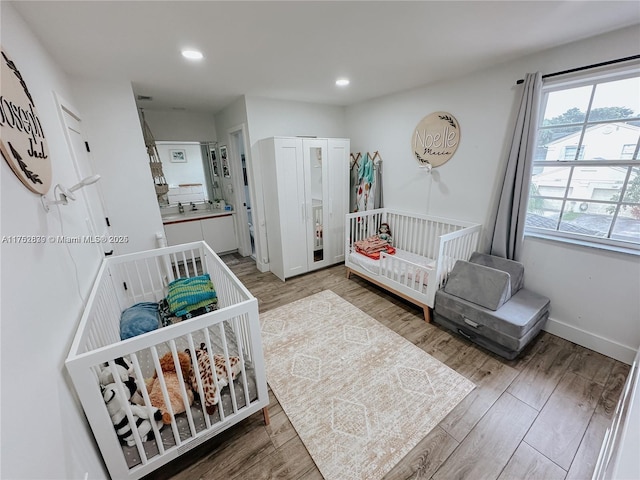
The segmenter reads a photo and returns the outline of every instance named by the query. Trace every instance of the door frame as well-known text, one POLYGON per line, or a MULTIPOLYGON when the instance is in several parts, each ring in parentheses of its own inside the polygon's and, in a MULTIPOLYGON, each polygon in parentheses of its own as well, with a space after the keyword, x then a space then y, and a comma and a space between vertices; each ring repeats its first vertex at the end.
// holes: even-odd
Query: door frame
POLYGON ((230 163, 230 169, 232 173, 232 182, 235 193, 236 228, 238 241, 238 252, 243 256, 252 256, 252 252, 248 222, 248 216, 245 208, 246 204, 241 156, 237 148, 235 139, 239 136, 244 152, 249 194, 249 202, 252 207, 254 226, 254 239, 256 251, 256 256, 258 247, 257 242, 255 215, 255 197, 253 185, 253 177, 250 165, 250 154, 247 139, 247 131, 246 124, 242 123, 227 130, 228 160, 230 163))
MULTIPOLYGON (((81 166, 69 132, 70 127, 65 118, 65 113, 74 118, 82 127, 83 124, 82 117, 75 107, 57 92, 53 92, 56 108, 62 128, 63 133, 75 172, 77 183, 87 176, 92 175, 96 173, 95 163, 88 149, 84 129, 78 132, 87 147, 86 163, 85 168, 81 166)), ((90 229, 94 231, 93 235, 101 236, 104 232, 108 237, 111 236, 111 229, 107 222, 107 218, 109 217, 100 182, 96 182, 91 188, 94 188, 97 194, 98 202, 97 208, 102 211, 95 211, 91 206, 86 189, 81 189, 78 193, 82 196, 89 217, 90 229)), ((107 256, 117 252, 115 245, 108 241, 99 242, 101 243, 96 242, 96 246, 103 256, 107 256)))

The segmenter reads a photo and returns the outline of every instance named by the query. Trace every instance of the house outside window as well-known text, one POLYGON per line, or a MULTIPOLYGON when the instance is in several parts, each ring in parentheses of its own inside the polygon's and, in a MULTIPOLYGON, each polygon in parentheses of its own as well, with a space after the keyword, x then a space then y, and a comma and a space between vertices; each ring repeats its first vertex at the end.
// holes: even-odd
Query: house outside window
POLYGON ((578 157, 576 159, 576 155, 578 152, 578 148, 575 144, 574 146, 565 146, 564 149, 564 160, 573 160, 577 159, 580 160, 584 159, 584 150, 585 146, 581 145, 578 157))
POLYGON ((545 236, 562 241, 576 241, 594 246, 623 249, 640 253, 640 64, 631 67, 612 69, 585 74, 566 80, 545 80, 541 94, 541 105, 537 131, 537 145, 534 155, 525 234, 545 236))

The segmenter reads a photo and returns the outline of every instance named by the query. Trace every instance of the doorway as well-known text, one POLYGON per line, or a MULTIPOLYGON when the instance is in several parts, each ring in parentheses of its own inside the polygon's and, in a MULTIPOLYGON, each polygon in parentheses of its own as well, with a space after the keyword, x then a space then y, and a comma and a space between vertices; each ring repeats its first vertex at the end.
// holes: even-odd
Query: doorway
MULTIPOLYGON (((71 154, 72 161, 78 181, 93 176, 95 171, 89 145, 85 140, 81 115, 67 101, 55 93, 56 106, 64 127, 64 135, 71 154)), ((117 246, 109 241, 112 235, 100 181, 90 188, 83 188, 78 195, 82 196, 87 206, 88 214, 87 225, 93 237, 99 237, 104 240, 95 243, 98 249, 104 256, 112 255, 117 246)))
POLYGON ((238 232, 239 252, 244 256, 251 256, 255 261, 256 255, 255 226, 255 216, 252 210, 252 192, 251 177, 247 160, 246 131, 245 125, 243 124, 228 131, 229 139, 229 152, 231 167, 232 171, 238 172, 234 177, 234 187, 236 191, 236 200, 237 204, 236 208, 238 224, 237 223, 238 232))

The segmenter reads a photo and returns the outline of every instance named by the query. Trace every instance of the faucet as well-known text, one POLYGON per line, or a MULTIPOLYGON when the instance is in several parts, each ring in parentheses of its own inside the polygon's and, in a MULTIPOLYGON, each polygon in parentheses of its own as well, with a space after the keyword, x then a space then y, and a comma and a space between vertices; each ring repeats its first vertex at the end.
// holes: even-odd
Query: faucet
POLYGON ((197 209, 197 207, 194 202, 190 202, 191 208, 192 211, 196 211, 197 209))
POLYGON ((178 206, 179 213, 184 213, 184 207, 179 201, 178 206))

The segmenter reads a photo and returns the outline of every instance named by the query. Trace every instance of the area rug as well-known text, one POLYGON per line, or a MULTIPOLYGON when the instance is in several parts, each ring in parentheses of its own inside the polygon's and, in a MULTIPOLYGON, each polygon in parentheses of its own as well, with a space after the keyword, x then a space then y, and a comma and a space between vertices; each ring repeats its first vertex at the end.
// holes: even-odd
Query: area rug
POLYGON ((327 290, 261 314, 261 322, 268 383, 323 476, 328 480, 367 479, 378 480, 388 472, 440 422, 474 387, 472 383, 331 291, 327 290))

